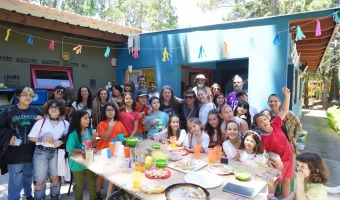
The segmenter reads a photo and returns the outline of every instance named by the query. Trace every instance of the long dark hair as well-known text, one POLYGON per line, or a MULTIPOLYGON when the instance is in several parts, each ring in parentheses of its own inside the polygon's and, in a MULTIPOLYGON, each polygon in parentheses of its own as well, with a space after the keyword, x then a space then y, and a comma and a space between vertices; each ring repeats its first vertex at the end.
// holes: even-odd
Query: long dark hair
POLYGON ((170 139, 170 136, 176 136, 178 138, 180 137, 181 125, 180 127, 181 123, 180 125, 180 119, 178 115, 174 114, 170 117, 170 118, 168 122, 167 131, 167 139, 170 139), (174 133, 172 132, 172 128, 170 126, 171 123, 175 116, 176 117, 179 119, 179 126, 178 130, 174 133))
POLYGON ((105 103, 101 109, 101 121, 103 121, 107 120, 106 113, 106 108, 109 106, 113 107, 113 108, 115 112, 114 120, 118 120, 119 113, 117 109, 114 105, 114 104, 110 102, 106 102, 108 103, 105 103))
POLYGON ((85 106, 89 109, 93 108, 92 107, 92 94, 89 88, 85 86, 81 86, 78 90, 77 98, 76 101, 76 105, 77 105, 81 102, 82 102, 81 90, 82 88, 86 88, 88 91, 89 95, 87 101, 87 105, 85 106))
POLYGON ((136 109, 136 102, 133 94, 129 92, 128 92, 124 93, 124 94, 122 98, 122 105, 121 109, 122 111, 126 111, 125 98, 127 95, 130 95, 133 101, 133 103, 131 107, 134 112, 136 109))
POLYGON ((177 102, 175 98, 173 90, 170 86, 166 85, 162 87, 162 89, 159 96, 160 102, 161 107, 163 104, 164 106, 164 102, 163 93, 165 89, 167 89, 171 91, 171 97, 169 102, 169 106, 172 108, 174 108, 176 106, 177 102))
POLYGON ((313 183, 319 183, 326 184, 328 181, 329 176, 329 172, 327 167, 324 162, 322 158, 319 154, 315 153, 307 152, 303 152, 305 153, 302 153, 296 157, 296 161, 298 161, 302 163, 306 163, 307 164, 310 171, 310 176, 309 174, 308 180, 313 183))
MULTIPOLYGON (((219 120, 217 130, 216 128, 217 134, 217 144, 221 146, 222 144, 222 136, 221 127, 222 121, 220 117, 219 118, 219 113, 217 109, 213 109, 211 110, 210 110, 207 117, 209 118, 209 115, 216 115, 218 119, 219 120)), ((213 137, 215 132, 215 130, 210 124, 208 119, 206 124, 205 126, 205 130, 208 135, 209 135, 210 141, 213 141, 213 137)))
POLYGON ((78 109, 80 110, 76 110, 73 114, 72 117, 66 138, 65 143, 66 143, 70 134, 74 131, 76 131, 78 136, 79 141, 81 142, 81 133, 82 129, 81 124, 81 118, 87 114, 89 113, 87 111, 83 109, 78 109))
POLYGON ((254 153, 257 154, 263 154, 263 148, 261 140, 261 137, 257 132, 249 130, 250 131, 246 131, 244 137, 243 135, 242 141, 240 145, 240 148, 238 149, 242 150, 245 149, 245 145, 244 144, 246 137, 251 136, 255 140, 256 144, 254 148, 254 153))
POLYGON ((50 97, 48 99, 50 100, 55 99, 54 92, 59 89, 59 90, 63 90, 64 92, 63 98, 65 95, 65 89, 66 91, 65 87, 61 86, 62 85, 58 85, 56 86, 55 87, 52 92, 50 97))

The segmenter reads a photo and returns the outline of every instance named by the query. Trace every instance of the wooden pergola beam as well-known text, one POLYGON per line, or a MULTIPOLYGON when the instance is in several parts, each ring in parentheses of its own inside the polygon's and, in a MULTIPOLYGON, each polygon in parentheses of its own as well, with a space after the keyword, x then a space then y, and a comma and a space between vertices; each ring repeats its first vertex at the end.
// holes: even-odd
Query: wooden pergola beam
POLYGON ((124 35, 120 35, 113 33, 111 33, 104 31, 97 30, 85 27, 78 26, 60 22, 46 19, 44 18, 35 17, 14 12, 8 11, 0 8, 0 21, 4 21, 22 25, 39 28, 48 30, 52 31, 56 31, 69 34, 77 35, 85 37, 93 38, 97 40, 103 40, 112 43, 117 44, 126 43, 128 38, 128 37, 124 35))

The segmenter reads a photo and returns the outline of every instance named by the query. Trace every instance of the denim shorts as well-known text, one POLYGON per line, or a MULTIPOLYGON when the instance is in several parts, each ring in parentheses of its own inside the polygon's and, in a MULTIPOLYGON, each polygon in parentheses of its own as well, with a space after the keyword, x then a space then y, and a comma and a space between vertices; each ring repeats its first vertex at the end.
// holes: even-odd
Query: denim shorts
POLYGON ((47 180, 50 176, 58 176, 58 167, 57 162, 58 158, 57 154, 57 150, 51 151, 42 150, 36 147, 34 152, 33 159, 33 180, 36 181, 43 181, 47 180))

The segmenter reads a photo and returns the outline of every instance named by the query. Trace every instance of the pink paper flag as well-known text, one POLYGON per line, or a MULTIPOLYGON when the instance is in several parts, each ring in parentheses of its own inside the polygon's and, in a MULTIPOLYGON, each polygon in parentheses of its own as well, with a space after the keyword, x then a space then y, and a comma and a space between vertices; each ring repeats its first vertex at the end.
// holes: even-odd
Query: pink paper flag
POLYGON ((133 56, 133 58, 138 58, 138 51, 137 47, 134 51, 133 56))
POLYGON ((54 40, 51 40, 49 47, 49 50, 52 50, 53 52, 54 48, 54 40))
POLYGON ((320 36, 321 34, 321 30, 320 21, 319 20, 315 21, 317 22, 316 27, 315 36, 320 36))

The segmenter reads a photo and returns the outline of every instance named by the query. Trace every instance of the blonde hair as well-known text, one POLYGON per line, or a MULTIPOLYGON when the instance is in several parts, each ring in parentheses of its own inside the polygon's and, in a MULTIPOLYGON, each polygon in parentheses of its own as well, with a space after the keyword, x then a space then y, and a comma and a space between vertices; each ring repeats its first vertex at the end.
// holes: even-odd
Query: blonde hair
POLYGON ((30 87, 23 86, 23 87, 18 88, 16 91, 15 95, 18 97, 22 94, 24 93, 29 95, 33 97, 35 97, 35 94, 32 88, 30 87))

